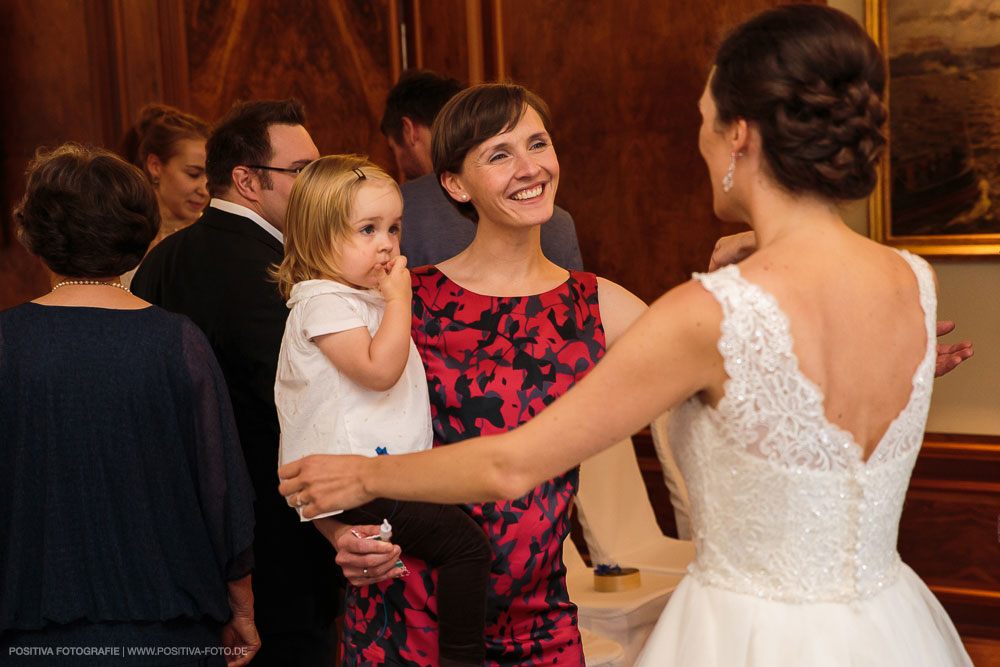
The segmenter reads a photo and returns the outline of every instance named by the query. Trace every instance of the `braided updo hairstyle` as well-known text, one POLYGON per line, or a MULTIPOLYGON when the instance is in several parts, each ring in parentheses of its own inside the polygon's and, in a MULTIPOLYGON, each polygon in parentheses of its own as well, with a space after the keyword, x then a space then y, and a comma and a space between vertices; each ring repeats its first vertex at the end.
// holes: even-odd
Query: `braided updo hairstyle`
POLYGON ((885 65, 877 47, 857 22, 842 12, 824 6, 796 5, 765 11, 735 29, 723 42, 717 55, 710 87, 720 123, 730 123, 739 118, 756 123, 762 138, 762 148, 768 167, 777 182, 792 193, 813 193, 835 200, 861 199, 871 193, 877 181, 876 165, 887 141, 881 131, 888 115, 882 100, 886 82, 885 65))

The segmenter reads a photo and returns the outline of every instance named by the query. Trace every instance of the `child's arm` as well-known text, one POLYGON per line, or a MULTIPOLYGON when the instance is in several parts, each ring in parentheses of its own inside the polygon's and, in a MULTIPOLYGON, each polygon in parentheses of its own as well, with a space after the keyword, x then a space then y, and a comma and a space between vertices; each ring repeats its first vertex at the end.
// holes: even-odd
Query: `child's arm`
POLYGON ((362 327, 315 337, 313 341, 336 368, 360 385, 376 391, 385 391, 392 387, 402 375, 409 354, 410 340, 412 285, 405 257, 399 256, 393 262, 389 271, 379 269, 379 287, 386 300, 386 306, 381 325, 374 336, 370 336, 367 328, 362 327))

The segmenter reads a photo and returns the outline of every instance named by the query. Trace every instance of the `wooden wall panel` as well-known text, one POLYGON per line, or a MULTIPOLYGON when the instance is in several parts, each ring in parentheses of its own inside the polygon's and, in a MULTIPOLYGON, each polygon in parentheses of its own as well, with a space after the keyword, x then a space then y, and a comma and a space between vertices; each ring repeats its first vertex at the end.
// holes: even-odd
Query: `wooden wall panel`
POLYGON ((69 140, 106 146, 114 131, 113 112, 109 105, 113 83, 108 46, 108 20, 110 4, 101 0, 85 3, 72 0, 8 0, 0 4, 0 25, 7 26, 3 43, 5 67, 0 68, 0 89, 6 91, 4 102, 0 107, 0 174, 3 180, 0 194, 0 309, 40 296, 48 289, 48 273, 40 262, 26 253, 14 237, 9 211, 24 192, 24 168, 39 146, 54 146, 69 140))
POLYGON ((159 12, 155 0, 120 0, 113 3, 111 26, 115 33, 111 45, 114 50, 110 59, 116 70, 116 77, 119 84, 117 118, 120 118, 120 136, 137 120, 139 110, 151 101, 164 101, 161 75, 163 68, 159 46, 159 12))
POLYGON ((931 587, 964 635, 1000 639, 1000 437, 928 434, 914 470, 900 526, 899 549, 901 556, 931 587))
POLYGON ((160 100, 215 121, 237 99, 298 97, 306 104, 310 129, 322 153, 353 152, 369 154, 375 161, 395 170, 391 155, 378 128, 387 91, 399 74, 400 60, 397 1, 305 3, 291 4, 277 0, 249 3, 238 0, 10 0, 0 5, 2 24, 11 28, 4 44, 8 66, 2 73, 3 90, 14 91, 3 104, 3 137, 0 168, 3 178, 3 222, 0 226, 0 307, 7 307, 38 296, 48 288, 47 272, 14 241, 8 211, 23 191, 23 169, 36 147, 74 140, 115 149, 144 104, 160 100))
POLYGON ((746 227, 722 223, 713 217, 707 171, 696 148, 700 118, 697 105, 723 25, 732 25, 756 11, 777 4, 772 0, 729 0, 724 3, 612 3, 595 0, 566 3, 499 2, 498 9, 503 70, 507 76, 539 93, 552 107, 556 147, 560 157, 561 179, 557 201, 575 217, 585 268, 616 281, 648 301, 705 267, 717 237, 746 227))
POLYGON ((191 107, 197 113, 214 122, 237 100, 299 98, 306 106, 308 128, 322 154, 352 152, 369 154, 378 164, 393 167, 392 156, 378 128, 387 94, 398 73, 398 21, 395 1, 298 3, 293 6, 283 0, 261 0, 250 4, 241 0, 185 0, 191 107))
POLYGON ((481 82, 485 77, 483 70, 473 71, 470 65, 470 53, 474 54, 473 61, 482 62, 482 41, 470 44, 470 20, 473 25, 473 34, 481 36, 482 30, 478 0, 407 0, 404 4, 404 17, 407 29, 407 64, 409 68, 430 69, 468 83, 481 82))

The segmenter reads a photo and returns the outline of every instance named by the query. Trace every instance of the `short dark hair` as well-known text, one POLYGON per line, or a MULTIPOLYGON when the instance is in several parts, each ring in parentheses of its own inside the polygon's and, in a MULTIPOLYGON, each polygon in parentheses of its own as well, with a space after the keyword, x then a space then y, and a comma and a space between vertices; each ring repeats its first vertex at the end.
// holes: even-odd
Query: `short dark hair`
MULTIPOLYGON (((510 83, 489 83, 470 87, 455 95, 439 113, 432 128, 432 160, 438 180, 444 172, 461 173, 463 161, 470 150, 484 141, 516 126, 529 106, 538 113, 547 132, 551 134, 549 107, 537 94, 519 85, 510 83)), ((456 201, 447 196, 465 217, 477 222, 479 217, 471 203, 456 201)))
POLYGON ((860 199, 871 193, 877 181, 876 166, 887 142, 881 131, 888 115, 882 100, 886 82, 885 65, 876 45, 857 22, 841 11, 818 5, 783 6, 759 14, 730 32, 719 48, 710 85, 719 123, 729 123, 741 117, 759 126, 766 163, 776 181, 790 192, 806 192, 837 200, 860 199))
MULTIPOLYGON (((305 114, 302 104, 294 98, 284 100, 266 100, 237 102, 217 124, 206 144, 206 169, 209 193, 213 196, 218 196, 232 187, 232 171, 236 166, 265 165, 274 156, 268 132, 271 125, 305 125, 305 114)), ((272 187, 271 175, 260 169, 259 176, 262 186, 267 189, 272 187)))
POLYGON ((404 71, 399 80, 390 91, 386 101, 385 111, 380 126, 382 134, 397 141, 401 139, 403 117, 407 117, 430 128, 439 112, 452 97, 466 87, 456 79, 444 76, 429 70, 412 69, 404 71))
POLYGON ((146 170, 146 163, 148 155, 156 155, 164 164, 177 154, 179 142, 185 140, 207 140, 210 129, 209 124, 195 116, 166 105, 153 103, 146 106, 141 110, 139 119, 126 135, 122 145, 122 155, 129 161, 150 176, 146 170))
POLYGON ((51 151, 40 148, 26 170, 26 193, 12 213, 21 243, 33 254, 37 256, 55 273, 74 278, 100 278, 120 275, 138 266, 160 226, 159 206, 151 185, 139 169, 106 150, 67 143, 51 151))

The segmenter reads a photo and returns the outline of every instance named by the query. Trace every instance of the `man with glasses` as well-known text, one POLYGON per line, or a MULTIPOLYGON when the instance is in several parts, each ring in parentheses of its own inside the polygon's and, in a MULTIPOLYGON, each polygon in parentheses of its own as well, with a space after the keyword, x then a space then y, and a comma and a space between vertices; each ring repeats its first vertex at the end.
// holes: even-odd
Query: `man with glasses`
MULTIPOLYGON (((340 606, 340 577, 331 545, 308 523, 300 523, 296 513, 277 492, 279 429, 273 396, 278 354, 288 311, 267 270, 282 259, 284 223, 290 190, 299 171, 320 155, 305 127, 302 105, 295 100, 238 102, 217 125, 207 143, 208 187, 213 199, 200 219, 156 246, 140 265, 131 286, 135 294, 168 310, 186 314, 207 334, 228 383, 239 435, 256 494, 255 565, 253 576, 256 623, 263 643, 253 665, 310 666, 335 665, 337 642, 333 623, 340 606)), ((201 406, 177 406, 178 410, 198 410, 201 406)), ((206 563, 204 567, 221 567, 225 564, 206 563)))

